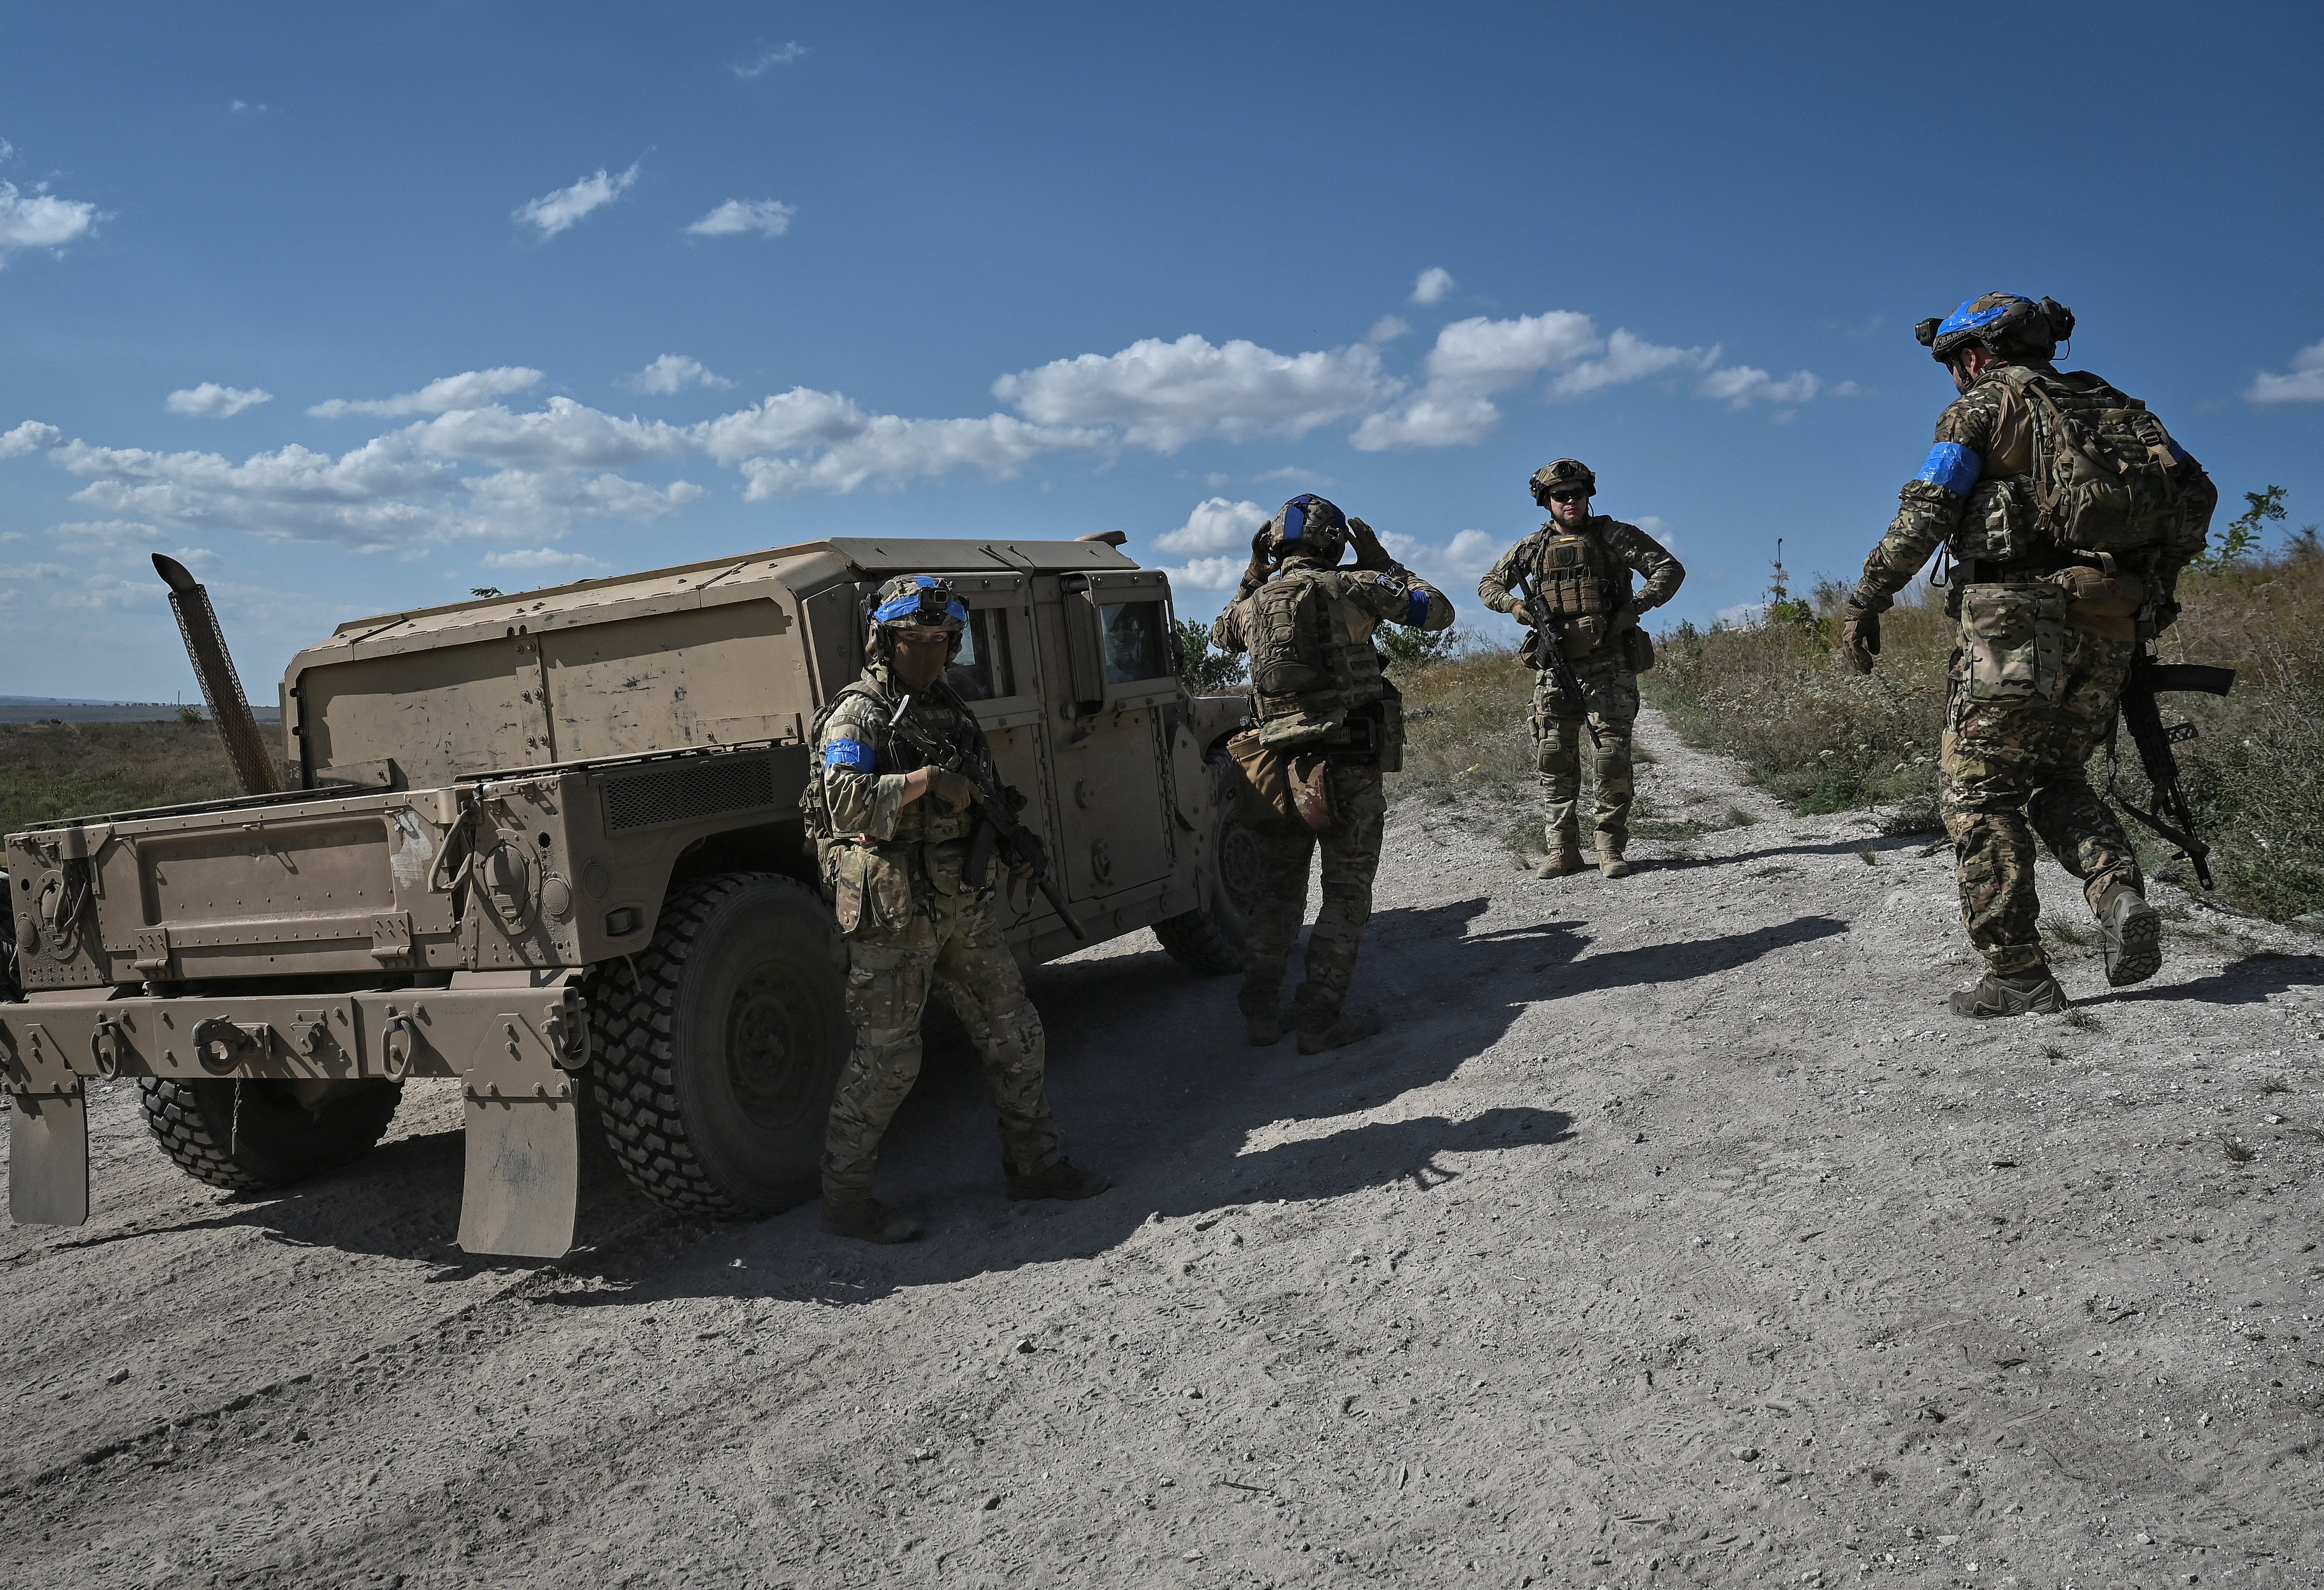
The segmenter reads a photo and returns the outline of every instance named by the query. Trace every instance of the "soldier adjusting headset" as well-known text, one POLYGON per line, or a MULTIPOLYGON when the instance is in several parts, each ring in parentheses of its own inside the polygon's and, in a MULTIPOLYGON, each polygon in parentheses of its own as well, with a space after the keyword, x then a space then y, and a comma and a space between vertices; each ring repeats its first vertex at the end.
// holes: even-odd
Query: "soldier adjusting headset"
POLYGON ((1277 517, 1274 537, 1278 555, 1311 549, 1329 561, 1335 562, 1346 546, 1348 538, 1346 515, 1336 505, 1314 494, 1305 492, 1286 503, 1277 517))

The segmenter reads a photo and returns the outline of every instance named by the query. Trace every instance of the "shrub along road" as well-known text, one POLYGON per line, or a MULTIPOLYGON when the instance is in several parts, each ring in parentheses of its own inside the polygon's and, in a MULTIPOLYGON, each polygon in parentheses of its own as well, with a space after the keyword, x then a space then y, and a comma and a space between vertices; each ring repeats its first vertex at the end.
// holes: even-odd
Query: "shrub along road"
MULTIPOLYGON (((1406 802, 1394 818, 1362 979, 1390 1026, 1365 1045, 1313 1058, 1244 1047, 1229 983, 1193 979, 1138 935, 1040 972, 1057 1112, 1074 1152, 1118 1183, 1088 1204, 1009 1206, 972 1065, 940 1058, 899 1124, 885 1185, 931 1225, 918 1245, 877 1251, 820 1235, 811 1206, 752 1227, 673 1224, 592 1163, 579 1252, 550 1267, 470 1260, 452 1245, 461 1154, 451 1089, 411 1090, 393 1137, 363 1165, 283 1197, 234 1199, 188 1182, 145 1140, 127 1089, 100 1095, 96 1220, 84 1229, 0 1231, 9 1360, 0 1581, 21 1585, 2303 1585, 2324 1558, 2324 1262, 2315 1215, 2323 1123, 2319 940, 2174 901, 2169 961, 2153 985, 2107 996, 2093 950, 2059 946, 2073 1014, 1976 1027, 1938 1009, 1969 971, 1946 863, 1857 813, 1789 818, 1722 762, 1675 747, 1649 714, 1641 783, 1669 832, 1755 816, 1685 840, 1638 843, 1636 877, 1537 882, 1510 867, 1506 808, 1406 802)), ((2085 920, 2069 880, 2045 873, 2045 899, 2069 924, 2085 920)))

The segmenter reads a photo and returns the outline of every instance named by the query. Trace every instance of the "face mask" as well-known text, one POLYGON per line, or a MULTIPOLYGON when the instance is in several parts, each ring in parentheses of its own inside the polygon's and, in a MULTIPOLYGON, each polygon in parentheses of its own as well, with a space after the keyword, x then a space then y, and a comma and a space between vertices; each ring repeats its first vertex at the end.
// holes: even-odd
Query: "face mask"
POLYGON ((940 678, 948 661, 949 645, 945 642, 914 642, 899 639, 893 645, 894 668, 900 681, 908 689, 917 690, 929 687, 940 678))

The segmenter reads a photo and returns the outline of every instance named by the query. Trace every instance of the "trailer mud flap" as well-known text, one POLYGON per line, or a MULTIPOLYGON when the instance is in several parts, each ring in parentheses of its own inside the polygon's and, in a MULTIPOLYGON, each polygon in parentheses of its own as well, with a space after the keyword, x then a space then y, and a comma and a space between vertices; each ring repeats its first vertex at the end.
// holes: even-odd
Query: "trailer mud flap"
POLYGON ((89 1154, 85 1096, 76 1088, 71 1093, 12 1094, 10 1097, 9 1200, 11 1216, 18 1225, 79 1225, 88 1220, 89 1210, 89 1154))
POLYGON ((472 1078, 466 1101, 466 1166, 458 1243, 470 1253, 541 1258, 558 1258, 570 1250, 575 1230, 578 1175, 577 1108, 567 1083, 566 1098, 481 1097, 472 1078))

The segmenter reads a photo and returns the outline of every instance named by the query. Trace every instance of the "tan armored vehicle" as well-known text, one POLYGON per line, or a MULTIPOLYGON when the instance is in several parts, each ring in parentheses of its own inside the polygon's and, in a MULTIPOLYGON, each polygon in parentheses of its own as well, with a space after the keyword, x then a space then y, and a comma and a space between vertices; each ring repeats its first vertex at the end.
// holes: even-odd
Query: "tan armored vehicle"
MULTIPOLYGON (((10 1208, 17 1222, 78 1224, 88 1215, 88 1079, 136 1078, 154 1136, 189 1174, 225 1188, 275 1187, 348 1161, 380 1139, 410 1079, 456 1080, 465 1094, 467 1155, 459 1242, 470 1252, 556 1256, 572 1244, 580 1114, 590 1105, 635 1183, 672 1209, 734 1217, 767 1214, 812 1195, 829 1093, 850 1043, 835 927, 815 883, 799 809, 818 708, 860 672, 867 596, 897 572, 947 574, 972 608, 954 684, 973 705, 1067 903, 1093 942, 1150 927, 1174 957, 1207 974, 1238 967, 1251 860, 1216 749, 1243 716, 1241 697, 1193 698, 1177 679, 1167 578, 1134 564, 1113 535, 1072 541, 839 540, 350 623, 292 659, 281 686, 284 735, 279 768, 244 705, 198 585, 168 564, 181 623, 249 797, 50 824, 6 840, 21 1003, 0 1003, 0 1056, 11 1100, 10 1208)), ((1039 894, 1001 906, 1006 934, 1028 965, 1070 952, 1083 942, 1039 894)))

